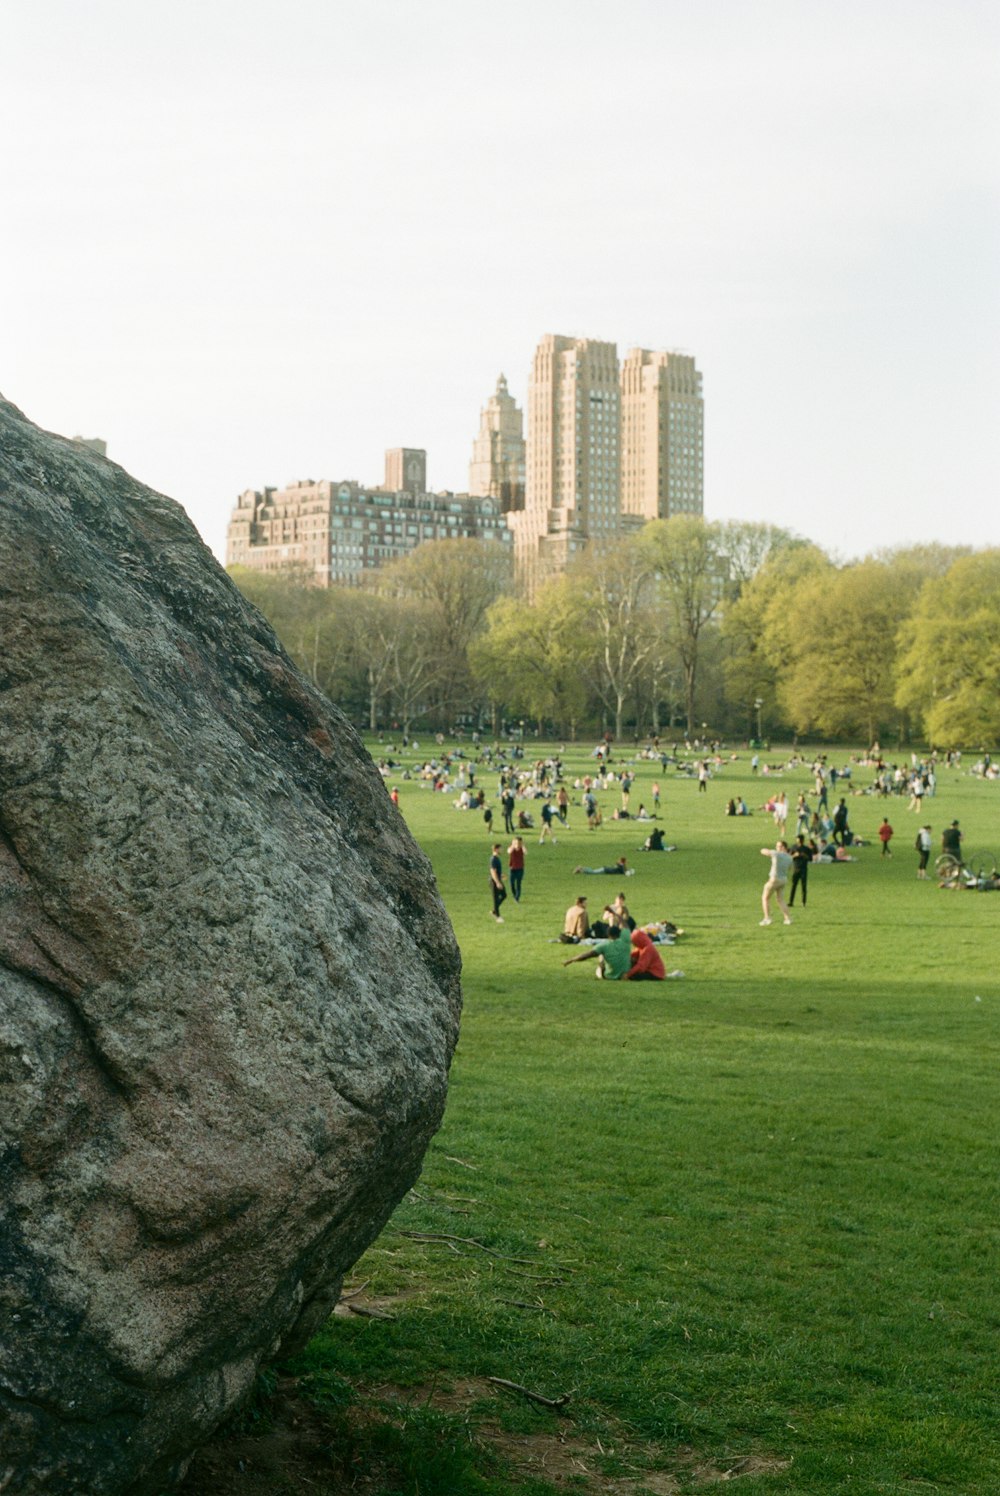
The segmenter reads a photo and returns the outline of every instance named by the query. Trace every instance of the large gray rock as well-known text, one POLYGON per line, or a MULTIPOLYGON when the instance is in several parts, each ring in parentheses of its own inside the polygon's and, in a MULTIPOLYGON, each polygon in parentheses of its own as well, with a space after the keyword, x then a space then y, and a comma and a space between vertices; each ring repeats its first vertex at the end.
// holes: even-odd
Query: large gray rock
POLYGON ((0 400, 0 1490, 5 1492, 159 1493, 181 1475, 189 1454, 243 1398, 261 1362, 303 1341, 330 1311, 345 1271, 376 1235, 414 1178, 441 1115, 460 1008, 458 952, 430 872, 351 727, 294 669, 264 622, 219 569, 179 507, 79 445, 41 432, 0 400))

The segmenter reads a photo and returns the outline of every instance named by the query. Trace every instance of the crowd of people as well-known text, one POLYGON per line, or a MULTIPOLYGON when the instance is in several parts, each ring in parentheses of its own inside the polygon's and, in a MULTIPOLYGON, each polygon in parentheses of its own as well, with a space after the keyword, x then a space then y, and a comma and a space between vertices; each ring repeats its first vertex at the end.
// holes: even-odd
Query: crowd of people
MULTIPOLYGON (((537 834, 539 846, 557 845, 562 830, 595 832, 607 823, 650 826, 638 850, 650 853, 677 850, 665 841, 661 779, 673 769, 673 778, 695 780, 699 797, 740 758, 717 743, 686 743, 683 757, 676 743, 669 752, 655 740, 625 758, 607 740, 594 747, 592 768, 571 778, 565 776, 561 752, 531 759, 519 743, 447 750, 439 737, 434 754, 413 767, 397 759, 392 745, 377 766, 385 779, 417 780, 435 792, 451 792, 457 812, 477 812, 490 836, 500 815, 510 845, 491 840, 489 871, 492 918, 501 925, 507 893, 519 904, 524 890, 527 833, 537 834), (635 806, 637 774, 644 778, 643 796, 635 806)), ((914 845, 917 878, 926 881, 934 848, 933 829, 920 814, 939 791, 939 765, 959 770, 961 754, 912 756, 909 763, 887 762, 876 743, 869 752, 837 766, 822 754, 808 761, 794 751, 787 759, 766 762, 755 751, 750 762, 751 773, 769 780, 767 794, 753 812, 741 793, 727 796, 724 814, 729 817, 769 816, 775 828, 774 844, 759 849, 770 863, 761 896, 763 927, 772 924, 776 910, 789 926, 796 901, 807 907, 810 867, 855 862, 858 850, 873 840, 886 862, 893 857, 894 815, 884 814, 871 835, 859 836, 852 824, 852 807, 861 795, 895 801, 899 812, 918 816, 914 845), (790 796, 778 781, 791 770, 807 771, 812 785, 790 796)), ((667 974, 657 944, 675 933, 669 920, 636 929, 620 892, 591 923, 585 895, 579 895, 567 911, 559 941, 586 946, 563 964, 597 960, 597 974, 612 980, 663 980, 667 974)), ((636 874, 625 853, 610 861, 578 862, 572 875, 627 878, 636 874)), ((941 850, 963 868, 961 830, 956 820, 942 833, 941 850)), ((969 772, 984 780, 998 777, 991 755, 984 753, 969 772)), ((993 886, 981 877, 976 881, 967 874, 945 886, 993 886)), ((399 786, 392 784, 392 799, 399 804, 399 786)))

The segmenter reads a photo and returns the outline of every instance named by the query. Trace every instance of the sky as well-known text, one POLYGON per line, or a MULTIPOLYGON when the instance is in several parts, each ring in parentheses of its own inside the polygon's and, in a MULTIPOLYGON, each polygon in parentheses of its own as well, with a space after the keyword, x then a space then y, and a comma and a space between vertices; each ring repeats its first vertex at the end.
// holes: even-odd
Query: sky
POLYGON ((186 0, 148 6, 125 0, 3 0, 0 54, 0 125, 5 143, 0 200, 0 393, 45 429, 106 438, 110 456, 142 481, 178 500, 221 559, 228 516, 239 492, 310 477, 381 482, 386 447, 426 447, 430 487, 464 490, 480 413, 501 371, 523 405, 533 347, 548 332, 693 353, 704 378, 706 518, 766 520, 810 537, 841 558, 926 541, 1000 546, 1000 7, 992 0, 436 0, 186 0))

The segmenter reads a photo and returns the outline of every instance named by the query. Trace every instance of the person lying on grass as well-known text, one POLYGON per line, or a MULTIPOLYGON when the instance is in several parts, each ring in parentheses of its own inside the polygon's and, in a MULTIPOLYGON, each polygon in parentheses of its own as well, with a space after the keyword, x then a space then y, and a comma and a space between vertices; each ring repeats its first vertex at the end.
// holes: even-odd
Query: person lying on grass
POLYGON ((574 875, 582 874, 587 875, 614 875, 629 876, 633 875, 635 870, 627 867, 627 858, 623 856, 618 859, 617 864, 594 867, 577 866, 574 870, 574 875))

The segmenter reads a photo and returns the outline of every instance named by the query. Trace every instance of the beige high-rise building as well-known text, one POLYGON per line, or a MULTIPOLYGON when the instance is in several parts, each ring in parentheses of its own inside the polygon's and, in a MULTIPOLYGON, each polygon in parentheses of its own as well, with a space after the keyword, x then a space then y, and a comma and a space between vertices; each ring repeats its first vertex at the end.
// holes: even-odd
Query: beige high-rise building
POLYGON ((534 355, 529 384, 525 511, 509 516, 515 536, 515 559, 521 584, 530 595, 544 578, 564 569, 570 559, 590 541, 608 538, 620 531, 619 470, 620 397, 616 344, 549 334, 542 338, 534 355))
POLYGON ((405 492, 413 495, 422 494, 427 491, 426 471, 427 465, 425 449, 396 448, 385 450, 385 473, 384 488, 390 492, 405 492))
POLYGON ((469 473, 469 490, 471 494, 498 498, 503 512, 524 509, 525 481, 525 447, 522 412, 509 392, 505 376, 501 374, 497 382, 496 390, 482 410, 480 429, 474 441, 469 473))
POLYGON ((704 460, 702 379, 692 356, 637 348, 629 351, 621 367, 621 505, 623 514, 648 520, 682 514, 703 514, 703 471, 704 460))

